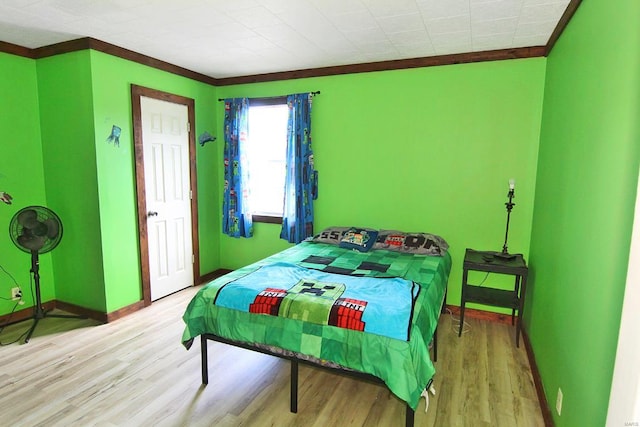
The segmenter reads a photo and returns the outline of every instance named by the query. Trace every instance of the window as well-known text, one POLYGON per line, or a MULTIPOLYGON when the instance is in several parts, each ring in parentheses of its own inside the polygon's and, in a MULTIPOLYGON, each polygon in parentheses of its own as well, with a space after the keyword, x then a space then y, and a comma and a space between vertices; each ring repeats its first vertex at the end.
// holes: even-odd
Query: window
POLYGON ((286 171, 286 156, 288 109, 286 98, 274 98, 252 99, 250 103, 248 121, 248 136, 247 145, 248 149, 250 201, 250 205, 254 221, 261 222, 280 222, 283 212, 285 175, 286 171))

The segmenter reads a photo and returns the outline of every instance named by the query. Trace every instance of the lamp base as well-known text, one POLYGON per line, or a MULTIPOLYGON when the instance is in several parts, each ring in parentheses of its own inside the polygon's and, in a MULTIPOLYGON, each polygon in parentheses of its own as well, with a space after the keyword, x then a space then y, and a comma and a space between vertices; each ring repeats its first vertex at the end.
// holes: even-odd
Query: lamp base
POLYGON ((497 252, 493 255, 497 258, 503 259, 506 260, 511 260, 517 257, 515 256, 517 255, 506 253, 508 252, 497 252))

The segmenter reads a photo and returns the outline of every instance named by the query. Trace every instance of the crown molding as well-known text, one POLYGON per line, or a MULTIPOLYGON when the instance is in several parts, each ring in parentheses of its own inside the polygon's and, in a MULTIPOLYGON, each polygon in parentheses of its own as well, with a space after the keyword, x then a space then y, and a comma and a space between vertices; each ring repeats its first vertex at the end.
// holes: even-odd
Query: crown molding
POLYGON ((217 85, 221 86, 282 80, 288 80, 313 77, 319 77, 370 72, 395 70, 467 63, 536 57, 543 57, 546 46, 528 47, 466 53, 386 61, 308 69, 261 74, 217 79, 217 85))
POLYGON ((25 58, 35 59, 35 54, 34 50, 29 48, 14 44, 2 41, 0 41, 0 52, 2 52, 18 56, 27 57, 25 58))

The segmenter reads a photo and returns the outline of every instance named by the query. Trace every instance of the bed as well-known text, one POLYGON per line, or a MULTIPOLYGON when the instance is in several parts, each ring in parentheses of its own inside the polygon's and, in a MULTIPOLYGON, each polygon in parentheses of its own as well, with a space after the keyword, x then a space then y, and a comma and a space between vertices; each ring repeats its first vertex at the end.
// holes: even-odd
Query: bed
POLYGON ((437 352, 436 326, 446 298, 447 281, 451 267, 451 259, 446 242, 437 235, 345 227, 331 227, 309 240, 218 278, 203 286, 190 302, 183 316, 186 326, 181 340, 188 350, 200 336, 203 385, 208 383, 207 341, 214 340, 291 360, 291 412, 297 412, 297 379, 298 363, 304 363, 383 383, 407 405, 406 426, 413 425, 414 412, 423 393, 432 382, 435 369, 428 350, 433 339, 434 361, 437 352))

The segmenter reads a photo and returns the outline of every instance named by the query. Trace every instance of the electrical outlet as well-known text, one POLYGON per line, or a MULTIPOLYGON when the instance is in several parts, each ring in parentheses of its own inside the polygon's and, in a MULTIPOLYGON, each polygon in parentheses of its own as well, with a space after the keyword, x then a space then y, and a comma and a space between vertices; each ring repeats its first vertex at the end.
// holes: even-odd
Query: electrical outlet
POLYGON ((14 300, 19 300, 22 298, 22 294, 21 291, 19 287, 15 287, 11 289, 11 299, 14 300))
POLYGON ((563 394, 561 388, 558 388, 556 403, 556 409, 559 416, 561 415, 562 408, 563 394))

